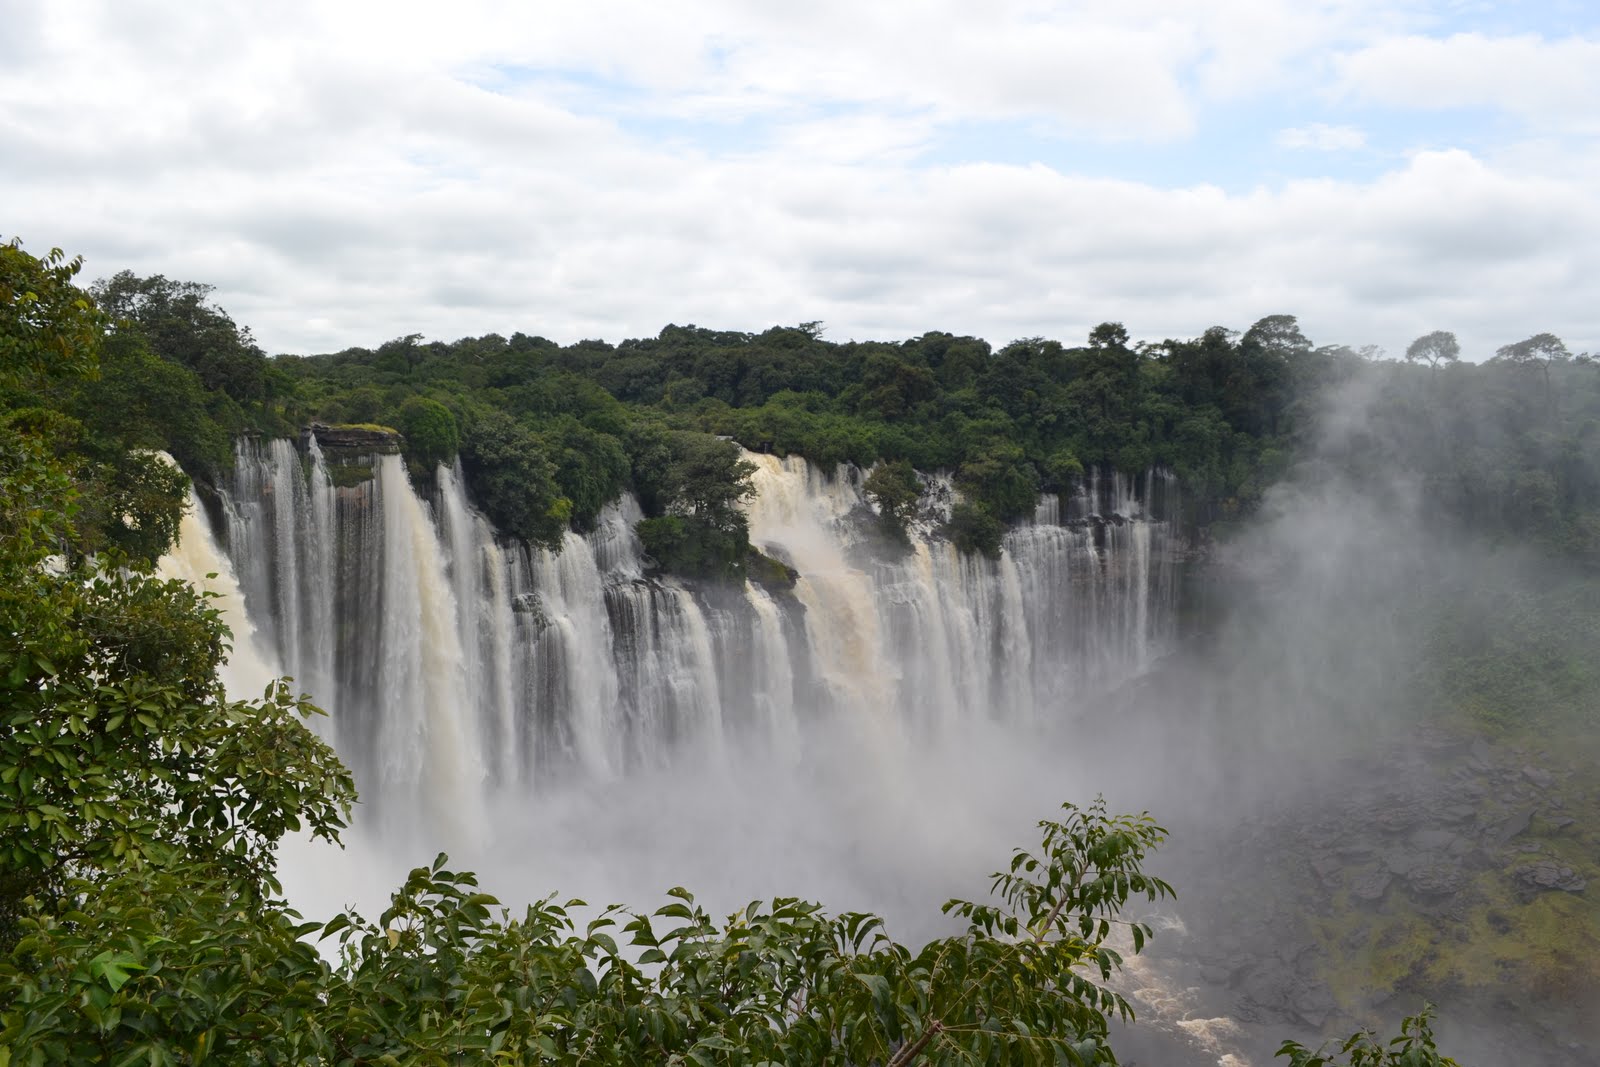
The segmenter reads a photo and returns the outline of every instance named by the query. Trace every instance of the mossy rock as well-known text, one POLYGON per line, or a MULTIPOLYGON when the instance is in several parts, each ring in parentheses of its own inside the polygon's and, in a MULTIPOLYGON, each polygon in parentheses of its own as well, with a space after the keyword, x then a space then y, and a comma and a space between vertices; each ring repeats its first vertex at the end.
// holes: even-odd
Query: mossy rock
MULTIPOLYGON (((1593 897, 1600 880, 1600 790, 1580 760, 1565 764, 1547 763, 1567 784, 1544 793, 1529 827, 1504 846, 1490 845, 1486 864, 1463 869, 1464 880, 1443 908, 1432 908, 1397 884, 1379 901, 1354 899, 1347 885, 1372 867, 1352 868, 1350 877, 1308 921, 1311 940, 1323 950, 1327 968, 1321 975, 1336 992, 1345 1011, 1358 1018, 1393 996, 1439 998, 1461 994, 1493 995, 1527 1008, 1543 1002, 1577 1003, 1600 995, 1600 912, 1593 897), (1586 889, 1532 892, 1518 880, 1518 870, 1535 861, 1572 871, 1574 886, 1587 881, 1586 889)), ((1538 741, 1557 747, 1548 736, 1538 741)))
POLYGON ((398 431, 390 427, 368 423, 329 425, 312 423, 305 432, 314 437, 325 453, 363 454, 395 454, 400 452, 404 438, 398 431))
POLYGON ((793 589, 799 577, 799 572, 780 561, 757 550, 752 548, 746 558, 745 563, 746 575, 750 581, 771 592, 785 592, 793 589))
POLYGON ((322 428, 336 433, 343 432, 357 431, 382 434, 389 436, 400 436, 399 430, 392 427, 374 423, 345 423, 341 424, 331 424, 322 428))
POLYGON ((333 486, 338 489, 354 488, 373 480, 375 473, 371 465, 359 464, 335 464, 327 467, 328 475, 333 486))

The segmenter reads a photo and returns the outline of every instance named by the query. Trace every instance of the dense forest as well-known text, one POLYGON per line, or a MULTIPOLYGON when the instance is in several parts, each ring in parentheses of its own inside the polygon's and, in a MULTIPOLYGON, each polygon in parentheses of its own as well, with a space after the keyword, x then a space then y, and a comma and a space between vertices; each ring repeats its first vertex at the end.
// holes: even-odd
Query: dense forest
MULTIPOLYGON (((913 949, 892 941, 877 920, 783 898, 716 923, 685 893, 652 915, 607 912, 585 926, 553 898, 513 919, 443 860, 416 870, 383 916, 306 923, 280 899, 273 847, 290 831, 337 838, 355 796, 348 772, 300 720, 315 710, 280 685, 255 701, 229 701, 215 675, 229 639, 215 610, 186 587, 148 574, 174 537, 188 479, 149 454, 165 449, 197 483, 222 483, 239 434, 295 435, 311 422, 394 428, 417 481, 457 458, 477 503, 505 535, 553 546, 628 489, 646 512, 638 533, 663 569, 718 579, 739 578, 753 558, 739 504, 750 488, 739 446, 861 468, 889 535, 911 515, 926 472, 949 471, 961 495, 944 532, 967 552, 998 553, 1005 525, 1030 515, 1039 492, 1068 492, 1089 469, 1171 469, 1182 482, 1188 530, 1225 536, 1282 476, 1315 462, 1356 480, 1404 472, 1429 506, 1491 543, 1519 543, 1590 568, 1600 561, 1600 487, 1592 460, 1600 431, 1600 368, 1544 333, 1510 343, 1482 363, 1464 363, 1448 333, 1420 337, 1400 362, 1309 342, 1289 315, 1181 341, 1135 344, 1120 324, 1098 326, 1081 347, 1029 338, 993 351, 984 341, 934 333, 900 343, 830 343, 816 323, 746 335, 668 326, 656 339, 562 346, 523 333, 431 344, 415 336, 332 355, 269 358, 199 285, 121 274, 81 291, 65 256, 32 257, 15 243, 0 246, 0 688, 0 1062, 325 1063, 605 1062, 1114 1063, 1107 1022, 1127 1005, 1103 984, 1120 962, 1109 933, 1126 903, 1171 892, 1142 866, 1165 833, 1150 820, 1068 805, 996 878, 997 898, 949 904, 964 931, 913 949), (1343 390, 1364 390, 1369 418, 1330 445, 1324 403, 1343 390), (330 962, 307 938, 336 945, 330 962)), ((1358 1036, 1332 1059, 1286 1045, 1291 1063, 1439 1063, 1425 1016, 1391 1046, 1358 1036)))
MULTIPOLYGON (((1192 339, 1134 343, 1121 324, 1102 324, 1080 345, 1027 337, 996 350, 980 339, 932 332, 903 342, 830 342, 817 322, 747 334, 668 325, 656 338, 560 345, 529 333, 428 342, 416 335, 329 355, 268 357, 200 284, 121 273, 90 287, 105 322, 98 378, 32 389, 12 382, 4 401, 13 412, 50 412, 60 449, 80 456, 99 482, 96 498, 116 502, 172 489, 128 464, 128 448, 164 448, 202 484, 225 478, 238 434, 294 435, 309 423, 393 427, 417 480, 458 457, 474 499, 504 534, 554 548, 567 528, 588 529, 605 504, 631 489, 647 515, 639 535, 662 568, 691 576, 740 577, 752 555, 738 502, 750 489, 736 448, 803 456, 827 471, 846 463, 873 471, 867 487, 889 535, 904 527, 923 488, 916 472, 949 471, 960 494, 945 531, 963 550, 996 554, 1005 525, 1031 515, 1039 493, 1070 491, 1090 468, 1138 473, 1159 466, 1179 477, 1188 529, 1224 531, 1309 452, 1329 397, 1358 384, 1373 393, 1368 424, 1341 459, 1348 473, 1403 470, 1415 475, 1430 505, 1493 538, 1536 541, 1554 552, 1600 562, 1600 483, 1583 457, 1600 432, 1600 365, 1545 333, 1509 343, 1481 363, 1462 362, 1453 336, 1442 331, 1417 339, 1402 361, 1306 339, 1291 315, 1270 316, 1240 332, 1217 326, 1192 339)), ((137 532, 97 522, 100 535, 146 553, 163 542, 164 526, 141 545, 137 532)))

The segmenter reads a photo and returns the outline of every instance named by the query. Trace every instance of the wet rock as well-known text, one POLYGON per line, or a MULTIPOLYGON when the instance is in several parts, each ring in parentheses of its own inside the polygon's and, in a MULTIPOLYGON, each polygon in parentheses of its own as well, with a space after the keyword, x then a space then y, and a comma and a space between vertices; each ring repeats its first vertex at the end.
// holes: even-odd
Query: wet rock
POLYGON ((1557 891, 1581 893, 1586 889, 1586 880, 1578 876, 1572 868, 1563 866, 1556 862, 1546 860, 1516 868, 1512 876, 1519 889, 1520 895, 1526 900, 1543 891, 1557 891))
POLYGON ((1495 843, 1500 846, 1508 844, 1516 837, 1527 830, 1537 809, 1535 806, 1528 806, 1518 811, 1504 821, 1495 836, 1495 843))
POLYGON ((1341 947, 1350 952, 1354 952, 1365 948, 1369 945, 1372 936, 1369 928, 1363 923, 1350 928, 1340 940, 1341 947))
POLYGON ((1252 969, 1243 977, 1238 986, 1242 1000, 1239 1011, 1241 1017, 1251 1021, 1268 1022, 1279 1019, 1299 1022, 1317 1030, 1337 1011, 1337 1003, 1324 983, 1303 977, 1290 967, 1278 961, 1269 961, 1252 969))
POLYGON ((536 632, 542 632, 550 626, 550 619, 541 596, 536 590, 513 596, 511 603, 512 610, 517 614, 524 616, 536 632))
POLYGON ((1351 895, 1358 900, 1368 902, 1378 901, 1383 897, 1394 878, 1387 870, 1379 869, 1365 874, 1355 879, 1351 885, 1351 895))
POLYGON ((1530 765, 1525 765, 1522 769, 1522 776, 1540 789, 1550 789, 1555 783, 1555 779, 1552 774, 1530 765))
POLYGON ((1459 892, 1465 882, 1465 878, 1459 868, 1451 864, 1436 863, 1420 867, 1410 872, 1406 878, 1406 884, 1413 893, 1425 897, 1445 897, 1459 892))
POLYGON ((1411 844, 1414 849, 1420 852, 1431 852, 1447 850, 1456 839, 1456 835, 1450 831, 1437 829, 1424 829, 1414 832, 1411 838, 1411 844))
POLYGON ((1406 849, 1397 849, 1385 854, 1383 862, 1385 867, 1390 874, 1404 878, 1424 863, 1424 858, 1406 849))
POLYGON ((1399 806, 1387 810, 1378 815, 1376 819, 1377 824, 1385 830, 1392 833, 1402 831, 1413 825, 1418 821, 1419 813, 1413 808, 1409 806, 1399 806))
POLYGON ((1336 855, 1328 853, 1321 853, 1311 857, 1310 865, 1320 881, 1326 884, 1335 884, 1341 880, 1340 876, 1345 866, 1344 862, 1336 855))
POLYGON ((1326 985, 1320 982, 1301 980, 1290 992, 1290 1005, 1294 1014, 1306 1025, 1319 1030, 1338 1009, 1337 1002, 1326 985))

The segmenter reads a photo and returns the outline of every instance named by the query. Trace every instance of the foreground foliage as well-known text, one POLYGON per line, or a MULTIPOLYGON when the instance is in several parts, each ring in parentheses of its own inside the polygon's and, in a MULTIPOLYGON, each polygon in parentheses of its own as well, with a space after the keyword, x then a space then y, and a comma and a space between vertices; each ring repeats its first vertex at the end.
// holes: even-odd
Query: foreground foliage
POLYGON ((1338 1044, 1336 1052, 1330 1052, 1327 1044, 1313 1051, 1294 1041, 1285 1042, 1276 1055, 1289 1059, 1289 1067, 1459 1067, 1456 1061, 1439 1053, 1431 1028, 1432 1006, 1425 1006, 1418 1015, 1404 1018, 1399 1035, 1385 1043, 1370 1031, 1359 1031, 1338 1044))
MULTIPOLYGON (((60 454, 60 422, 0 418, 0 944, 10 944, 21 914, 97 892, 95 886, 141 864, 203 863, 240 895, 260 897, 272 891, 276 844, 284 833, 303 828, 330 840, 342 826, 354 793, 349 773, 299 720, 314 709, 279 683, 257 701, 228 701, 217 675, 229 638, 218 613, 184 583, 157 579, 146 572, 172 539, 178 514, 170 498, 185 486, 183 476, 153 456, 125 453, 127 468, 157 487, 144 500, 110 492, 102 479, 81 480, 74 454, 60 454), (136 554, 116 549, 117 544, 140 546, 136 554), (86 538, 82 518, 97 532, 86 538)), ((92 331, 40 328, 6 333, 7 376, 12 387, 39 389, 57 381, 96 376, 98 353, 92 331), (27 356, 28 345, 40 335, 52 338, 27 356)), ((57 316, 91 318, 88 302, 56 300, 57 316)), ((60 283, 59 271, 44 271, 28 279, 34 286, 60 283)), ((31 287, 12 298, 37 306, 31 287)))
MULTIPOLYGON (((1112 817, 1097 803, 1043 823, 1043 848, 1019 854, 995 879, 998 902, 947 904, 966 929, 915 950, 891 940, 877 916, 853 913, 830 916, 817 904, 782 897, 715 922, 685 889, 650 915, 609 907, 582 922, 579 902, 540 901, 514 917, 440 860, 414 871, 376 922, 347 913, 324 925, 306 924, 276 899, 249 900, 203 865, 133 865, 108 883, 72 886, 51 908, 30 910, 10 960, 0 967, 0 1038, 18 1062, 292 1063, 877 1063, 1112 1064, 1107 1021, 1132 1015, 1122 996, 1100 985, 1121 962, 1106 940, 1128 898, 1169 896, 1171 888, 1141 872, 1141 862, 1163 833, 1146 817, 1112 817), (329 964, 305 938, 337 938, 339 962, 329 964)), ((1149 930, 1130 924, 1139 945, 1149 930)))

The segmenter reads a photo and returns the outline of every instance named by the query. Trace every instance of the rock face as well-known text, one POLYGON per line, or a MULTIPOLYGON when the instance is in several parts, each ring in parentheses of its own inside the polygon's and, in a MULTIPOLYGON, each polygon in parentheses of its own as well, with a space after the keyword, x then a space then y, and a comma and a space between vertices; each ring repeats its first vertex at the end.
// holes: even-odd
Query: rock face
POLYGON ((400 452, 403 438, 398 432, 384 427, 361 425, 349 425, 333 426, 312 422, 303 432, 304 436, 315 438, 320 448, 326 453, 360 454, 365 456, 395 454, 400 452))
POLYGON ((1370 872, 1355 879, 1351 886, 1351 894, 1355 900, 1365 902, 1374 902, 1382 899, 1394 878, 1388 871, 1382 869, 1370 872))
POLYGON ((1529 828, 1532 818, 1537 812, 1537 807, 1527 807, 1517 812, 1504 822, 1495 836, 1495 843, 1501 846, 1506 845, 1529 828))
MULTIPOLYGON (((1203 988, 1212 1012, 1248 1023, 1261 1034, 1299 1031, 1312 1043, 1420 999, 1439 999, 1444 981, 1491 989, 1471 954, 1453 957, 1470 938, 1506 938, 1510 950, 1539 935, 1529 924, 1536 908, 1570 904, 1562 894, 1587 895, 1588 883, 1600 874, 1583 846, 1594 840, 1594 785, 1558 758, 1474 739, 1444 746, 1421 734, 1393 744, 1377 757, 1341 761, 1324 780, 1274 797, 1275 805, 1256 804, 1225 824, 1223 843, 1196 848, 1192 867, 1179 876, 1188 944, 1155 946, 1203 988)), ((1539 1062, 1565 1067, 1594 1062, 1565 1052, 1578 1026, 1568 1005, 1550 1006, 1539 1062)), ((1505 1016, 1504 1000, 1483 1016, 1490 1031, 1531 1008, 1526 1000, 1505 1016)), ((1485 941, 1478 956, 1494 957, 1494 946, 1485 941)))
POLYGON ((1550 789, 1555 783, 1555 777, 1548 772, 1530 765, 1522 767, 1522 776, 1538 788, 1544 790, 1550 789))
POLYGON ((1576 874, 1574 870, 1551 861, 1541 861, 1515 869, 1513 877, 1519 888, 1519 896, 1526 900, 1543 891, 1560 891, 1572 893, 1582 893, 1586 888, 1586 880, 1576 874))

